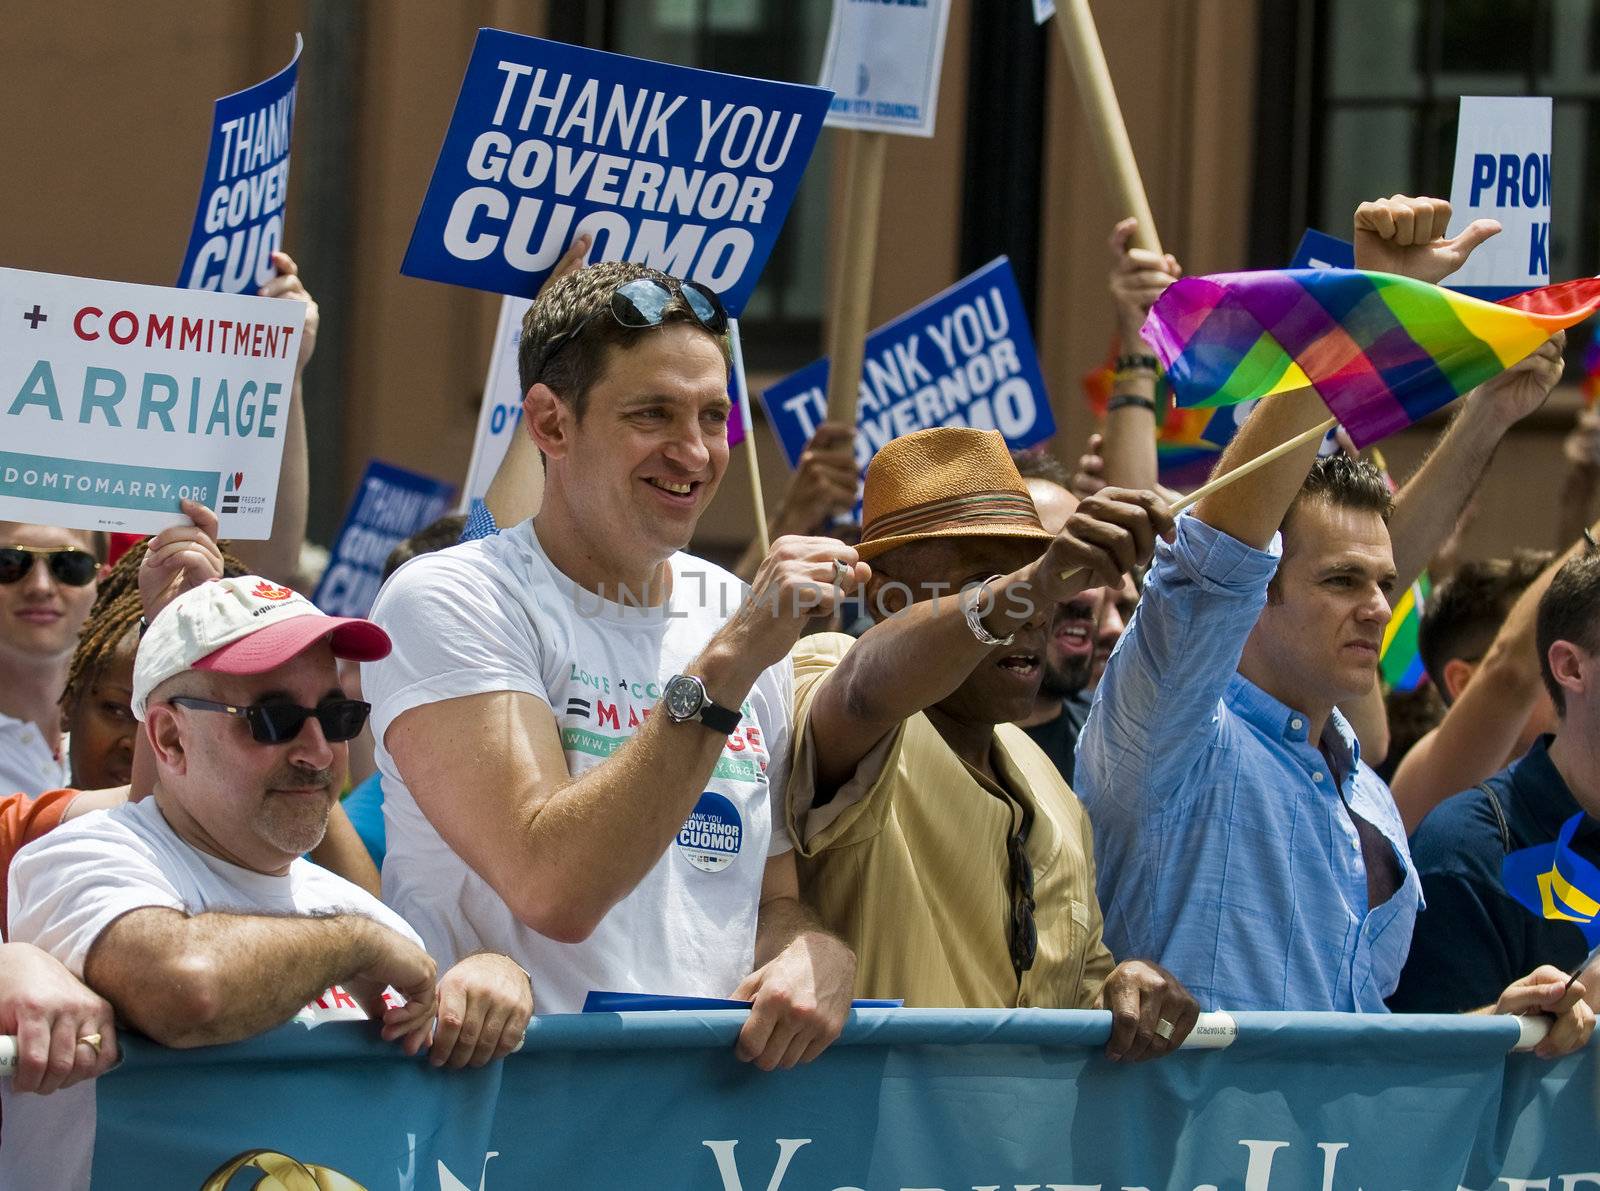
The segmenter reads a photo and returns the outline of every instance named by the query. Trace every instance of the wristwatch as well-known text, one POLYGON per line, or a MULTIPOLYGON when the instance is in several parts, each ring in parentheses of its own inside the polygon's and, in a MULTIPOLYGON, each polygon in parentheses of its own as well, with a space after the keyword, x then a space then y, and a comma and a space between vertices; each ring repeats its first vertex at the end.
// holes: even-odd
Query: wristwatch
POLYGON ((663 692, 663 705, 670 719, 676 722, 695 720, 715 731, 725 735, 732 733, 738 726, 742 717, 739 711, 720 706, 711 700, 702 681, 697 676, 678 674, 668 679, 663 692))

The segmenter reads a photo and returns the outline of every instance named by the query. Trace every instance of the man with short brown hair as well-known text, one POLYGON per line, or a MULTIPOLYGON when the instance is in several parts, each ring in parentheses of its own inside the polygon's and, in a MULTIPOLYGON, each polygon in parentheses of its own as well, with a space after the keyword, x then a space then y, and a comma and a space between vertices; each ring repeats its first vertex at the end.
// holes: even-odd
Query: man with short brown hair
POLYGON ((372 614, 397 640, 394 656, 363 669, 386 800, 385 894, 446 957, 488 946, 515 956, 539 975, 545 1009, 577 1012, 592 991, 679 994, 753 1001, 736 1053, 768 1069, 814 1058, 841 1030, 852 991, 853 957, 802 905, 780 807, 787 761, 791 673, 786 654, 807 623, 865 577, 852 548, 829 538, 780 537, 759 569, 749 597, 733 574, 684 552, 729 463, 726 319, 715 294, 638 265, 608 261, 556 279, 529 308, 520 353, 525 431, 540 450, 546 474, 537 516, 486 538, 411 560, 383 588, 372 614))

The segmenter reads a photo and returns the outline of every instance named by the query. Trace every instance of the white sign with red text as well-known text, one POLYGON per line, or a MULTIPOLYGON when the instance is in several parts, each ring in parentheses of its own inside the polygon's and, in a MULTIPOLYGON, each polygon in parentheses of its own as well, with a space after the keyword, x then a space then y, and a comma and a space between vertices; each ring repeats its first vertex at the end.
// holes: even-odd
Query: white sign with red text
POLYGON ((185 521, 178 501, 194 499, 218 512, 221 538, 269 538, 305 305, 297 301, 130 284, 0 268, 0 519, 79 529, 150 533, 185 521))

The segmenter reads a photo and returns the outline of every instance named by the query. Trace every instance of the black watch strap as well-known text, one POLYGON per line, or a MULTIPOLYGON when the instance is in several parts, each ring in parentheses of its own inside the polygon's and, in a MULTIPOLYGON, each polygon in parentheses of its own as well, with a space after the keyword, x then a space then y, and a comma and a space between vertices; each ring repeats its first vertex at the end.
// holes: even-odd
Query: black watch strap
POLYGON ((737 729, 742 719, 741 712, 724 707, 707 698, 696 717, 702 724, 724 735, 729 735, 737 729))

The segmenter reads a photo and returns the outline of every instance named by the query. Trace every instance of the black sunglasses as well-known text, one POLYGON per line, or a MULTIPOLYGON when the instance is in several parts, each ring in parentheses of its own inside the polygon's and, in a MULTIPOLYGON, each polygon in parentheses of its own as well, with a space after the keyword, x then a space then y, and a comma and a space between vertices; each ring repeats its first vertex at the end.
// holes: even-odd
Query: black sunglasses
POLYGON ((243 707, 186 696, 177 696, 167 700, 170 704, 196 710, 217 712, 245 719, 256 742, 264 744, 280 744, 296 739, 308 719, 316 717, 328 743, 346 742, 358 735, 366 722, 372 706, 366 702, 348 699, 327 701, 314 708, 284 703, 255 704, 243 707))
POLYGON ((1019 833, 1008 838, 1008 854, 1010 862, 1013 904, 1009 944, 1014 968, 1019 976, 1032 968, 1037 953, 1038 936, 1035 918, 1034 877, 1033 867, 1025 852, 1025 837, 1019 833))
POLYGON ((78 548, 38 547, 14 545, 0 548, 0 585, 9 585, 23 580, 32 570, 35 559, 46 559, 51 574, 57 581, 68 586, 81 587, 92 582, 99 570, 99 562, 92 553, 78 548))
POLYGON ((715 293, 693 281, 673 282, 671 286, 647 277, 626 282, 615 290, 605 306, 583 319, 574 327, 551 338, 545 345, 531 374, 535 382, 542 377, 549 364, 561 350, 580 335, 600 314, 609 313, 620 326, 631 329, 643 329, 661 325, 667 308, 677 296, 681 296, 689 311, 700 325, 713 334, 720 336, 726 331, 728 323, 726 311, 715 293))

